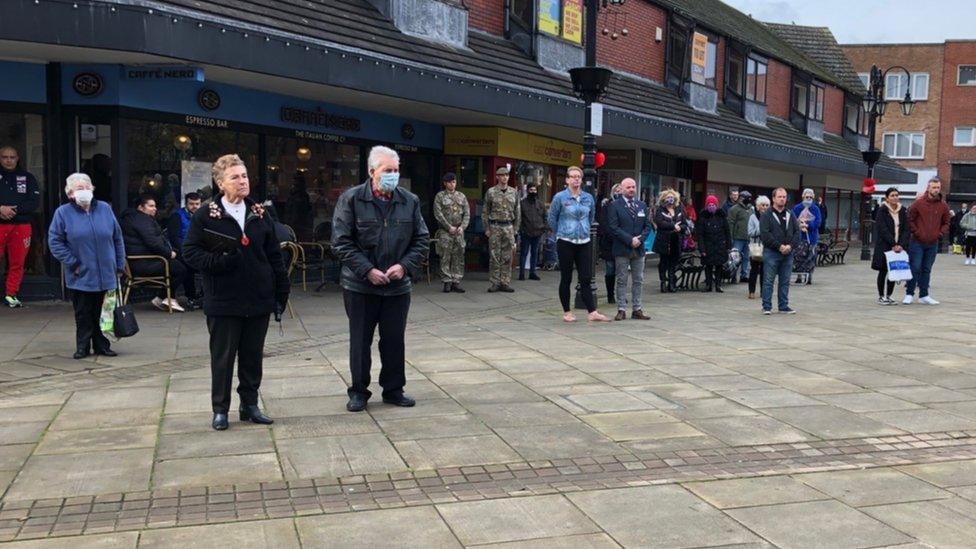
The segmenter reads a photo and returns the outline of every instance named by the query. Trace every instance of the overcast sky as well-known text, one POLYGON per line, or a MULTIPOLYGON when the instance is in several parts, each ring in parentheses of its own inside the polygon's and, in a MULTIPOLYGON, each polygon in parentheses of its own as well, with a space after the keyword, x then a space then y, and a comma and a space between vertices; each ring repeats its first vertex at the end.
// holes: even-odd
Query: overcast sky
POLYGON ((976 0, 722 0, 759 20, 802 25, 829 27, 840 43, 893 43, 942 42, 947 39, 976 39, 976 0))

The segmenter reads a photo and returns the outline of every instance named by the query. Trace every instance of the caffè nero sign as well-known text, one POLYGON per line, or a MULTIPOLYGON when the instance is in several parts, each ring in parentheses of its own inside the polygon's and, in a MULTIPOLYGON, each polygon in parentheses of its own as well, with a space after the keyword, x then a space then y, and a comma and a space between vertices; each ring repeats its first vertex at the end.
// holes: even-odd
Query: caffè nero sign
POLYGON ((330 113, 318 107, 311 109, 283 106, 280 110, 279 116, 281 122, 353 132, 359 132, 362 126, 361 121, 357 118, 330 113))

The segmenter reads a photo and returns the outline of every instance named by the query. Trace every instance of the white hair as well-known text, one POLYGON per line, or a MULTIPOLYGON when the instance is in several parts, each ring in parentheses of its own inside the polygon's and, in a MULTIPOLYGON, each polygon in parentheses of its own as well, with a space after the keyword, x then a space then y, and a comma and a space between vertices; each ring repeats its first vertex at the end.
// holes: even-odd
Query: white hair
POLYGON ((394 150, 388 147, 380 145, 378 145, 371 148, 368 157, 368 165, 369 169, 376 169, 379 167, 381 158, 389 158, 394 160, 399 165, 400 159, 398 153, 394 150))
POLYGON ((83 184, 92 185, 92 181, 88 175, 84 173, 73 173, 66 178, 66 185, 64 191, 66 195, 70 195, 74 190, 77 184, 83 184))
POLYGON ((808 194, 815 196, 815 191, 811 188, 807 188, 802 191, 801 196, 805 196, 808 194))
POLYGON ((764 205, 769 206, 770 204, 770 200, 767 196, 763 195, 759 195, 755 200, 756 206, 764 205))

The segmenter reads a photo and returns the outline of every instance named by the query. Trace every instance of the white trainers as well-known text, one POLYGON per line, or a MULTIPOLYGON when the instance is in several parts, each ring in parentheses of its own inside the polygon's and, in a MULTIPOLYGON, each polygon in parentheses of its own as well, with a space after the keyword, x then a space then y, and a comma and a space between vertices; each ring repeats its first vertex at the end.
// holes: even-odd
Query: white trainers
POLYGON ((908 305, 912 304, 913 300, 913 295, 906 295, 902 302, 903 305, 908 305))
POLYGON ((158 297, 153 298, 151 302, 153 306, 162 311, 168 312, 171 306, 173 311, 180 312, 185 312, 185 310, 176 300, 171 298, 167 299, 163 299, 157 296, 158 297))
POLYGON ((175 298, 171 298, 162 300, 162 304, 171 306, 172 310, 178 312, 185 312, 185 310, 178 302, 175 298))
POLYGON ((928 305, 938 305, 941 303, 934 299, 930 296, 926 296, 919 299, 919 302, 928 305))
POLYGON ((168 309, 163 299, 158 296, 152 299, 151 304, 158 309, 163 311, 167 311, 168 309))

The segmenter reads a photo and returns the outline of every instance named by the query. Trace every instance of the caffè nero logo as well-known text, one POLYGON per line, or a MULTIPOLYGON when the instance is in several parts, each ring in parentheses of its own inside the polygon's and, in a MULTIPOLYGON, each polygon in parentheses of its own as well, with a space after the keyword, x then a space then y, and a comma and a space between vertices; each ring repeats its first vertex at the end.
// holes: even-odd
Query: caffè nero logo
POLYGON ((198 103, 203 110, 213 111, 219 108, 221 103, 220 95, 214 90, 207 88, 203 88, 198 95, 198 103))
POLYGON ((82 96, 89 97, 98 95, 103 90, 103 81, 100 75, 96 73, 80 73, 73 78, 72 86, 75 92, 82 96))
POLYGON ((329 113, 318 107, 314 109, 307 109, 283 106, 280 110, 280 119, 282 122, 342 130, 352 132, 359 132, 361 129, 361 121, 356 118, 329 113))

